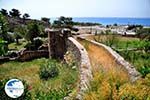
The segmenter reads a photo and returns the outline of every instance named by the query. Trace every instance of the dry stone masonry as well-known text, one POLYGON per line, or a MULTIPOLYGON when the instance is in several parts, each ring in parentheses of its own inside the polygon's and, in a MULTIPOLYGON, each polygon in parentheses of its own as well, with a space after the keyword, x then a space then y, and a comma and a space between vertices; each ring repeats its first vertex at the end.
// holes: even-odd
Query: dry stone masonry
POLYGON ((91 81, 93 77, 92 75, 91 66, 87 51, 85 49, 82 45, 73 38, 71 37, 68 38, 68 44, 67 42, 68 46, 68 50, 73 52, 77 61, 79 66, 80 76, 80 82, 78 88, 79 90, 77 94, 76 99, 81 100, 82 100, 82 96, 83 96, 86 90, 88 90, 88 89, 90 85, 90 81, 91 81))
POLYGON ((135 68, 135 67, 125 60, 123 60, 125 59, 116 52, 108 46, 105 45, 94 41, 93 40, 89 40, 84 37, 80 37, 82 36, 78 37, 78 39, 83 40, 84 40, 93 44, 94 45, 96 45, 103 48, 108 51, 108 54, 109 52, 112 56, 113 58, 114 56, 115 61, 125 69, 126 69, 127 72, 130 77, 130 80, 133 82, 142 76, 140 74, 135 68))
MULTIPOLYGON (((76 99, 81 100, 82 100, 82 98, 86 90, 89 88, 90 84, 90 79, 91 81, 93 77, 92 74, 90 61, 88 55, 88 54, 83 46, 73 38, 71 37, 69 37, 71 33, 70 30, 65 29, 61 30, 51 30, 47 29, 46 31, 48 32, 49 44, 49 57, 52 58, 63 58, 63 57, 66 52, 67 51, 71 51, 73 53, 77 63, 78 63, 80 74, 80 82, 79 82, 77 94, 76 99)), ((64 99, 66 100, 70 100, 71 94, 69 96, 64 99)))
POLYGON ((66 43, 68 36, 68 35, 70 31, 66 30, 57 30, 59 29, 55 30, 51 29, 53 30, 47 30, 48 34, 49 47, 48 45, 49 49, 49 57, 52 58, 58 58, 62 59, 64 54, 65 54, 65 53, 67 49, 65 48, 67 48, 66 45, 67 41, 66 43))

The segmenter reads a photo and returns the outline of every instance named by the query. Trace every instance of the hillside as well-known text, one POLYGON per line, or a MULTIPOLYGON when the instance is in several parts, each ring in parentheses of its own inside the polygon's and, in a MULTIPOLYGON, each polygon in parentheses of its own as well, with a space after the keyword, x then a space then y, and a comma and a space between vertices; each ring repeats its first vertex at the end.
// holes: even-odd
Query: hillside
POLYGON ((39 20, 33 19, 26 19, 15 17, 5 16, 7 17, 5 17, 8 22, 8 25, 10 29, 12 29, 18 26, 24 26, 28 24, 33 21, 34 21, 40 25, 43 25, 45 27, 49 27, 49 23, 39 20))

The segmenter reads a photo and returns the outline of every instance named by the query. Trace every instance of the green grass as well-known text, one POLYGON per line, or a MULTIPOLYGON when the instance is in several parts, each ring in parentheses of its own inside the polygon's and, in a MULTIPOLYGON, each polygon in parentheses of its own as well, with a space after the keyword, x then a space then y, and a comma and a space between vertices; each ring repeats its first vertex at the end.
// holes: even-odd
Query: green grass
MULTIPOLYGON (((145 46, 148 50, 148 47, 150 47, 150 41, 146 41, 138 39, 139 38, 130 37, 126 37, 115 35, 114 41, 111 46, 114 50, 115 50, 128 61, 135 66, 135 68, 139 71, 140 71, 142 67, 150 67, 150 53, 148 52, 144 52, 145 46), (131 50, 133 49, 138 49, 136 50, 131 50)), ((94 38, 92 39, 94 39, 98 42, 104 43, 104 44, 108 45, 109 39, 112 39, 112 35, 97 35, 99 36, 95 36, 91 38, 90 36, 90 39, 94 38)))
POLYGON ((138 40, 131 40, 133 41, 129 40, 123 40, 119 39, 119 40, 116 46, 117 46, 118 49, 126 49, 127 45, 128 47, 129 48, 138 48, 140 46, 141 42, 138 40))
MULTIPOLYGON (((19 44, 16 44, 15 42, 8 45, 9 50, 10 49, 21 50, 23 47, 24 49, 24 46, 29 42, 26 40, 19 40, 19 44)), ((48 38, 41 38, 41 39, 44 43, 47 39, 48 38)))
POLYGON ((45 59, 46 58, 40 58, 42 59, 38 59, 27 62, 16 62, 14 61, 5 63, 0 65, 0 80, 6 79, 9 78, 18 78, 22 80, 25 80, 31 88, 31 93, 33 98, 35 98, 35 94, 40 91, 46 93, 53 89, 57 90, 62 89, 68 88, 68 90, 72 91, 77 86, 78 74, 78 69, 73 69, 69 66, 62 64, 58 61, 45 59), (59 68, 59 75, 57 77, 47 80, 47 81, 40 79, 39 74, 40 65, 45 64, 47 62, 55 62, 61 65, 57 68, 59 68))
POLYGON ((23 48, 24 48, 24 47, 27 43, 27 41, 20 41, 19 44, 13 43, 9 44, 8 47, 9 49, 13 49, 20 50, 23 48))
POLYGON ((92 38, 93 39, 97 41, 98 42, 100 42, 106 44, 106 42, 110 42, 108 41, 114 39, 114 42, 112 43, 112 47, 114 47, 118 49, 126 49, 127 45, 129 49, 130 48, 135 48, 139 47, 142 42, 143 41, 141 41, 137 38, 129 37, 125 37, 118 35, 96 35, 98 36, 94 36, 93 38, 91 36, 90 40, 92 38))

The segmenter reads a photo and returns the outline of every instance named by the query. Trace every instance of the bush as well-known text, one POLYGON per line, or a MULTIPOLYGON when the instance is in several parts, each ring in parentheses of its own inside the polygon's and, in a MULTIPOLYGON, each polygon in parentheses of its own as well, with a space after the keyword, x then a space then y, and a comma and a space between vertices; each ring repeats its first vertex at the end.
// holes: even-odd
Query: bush
POLYGON ((52 89, 54 90, 50 90, 50 91, 46 93, 42 91, 38 90, 38 91, 35 96, 36 99, 39 100, 63 100, 64 97, 67 96, 68 93, 69 92, 63 89, 58 89, 60 90, 52 89))
MULTIPOLYGON (((0 80, 0 100, 12 100, 10 97, 9 98, 5 92, 5 84, 8 83, 6 82, 10 80, 8 79, 3 79, 5 80, 0 80)), ((24 81, 22 81, 24 85, 24 92, 21 97, 17 98, 17 100, 31 100, 31 94, 29 90, 29 85, 24 81)))
POLYGON ((28 31, 25 36, 26 40, 33 42, 34 38, 38 37, 40 34, 41 33, 39 24, 35 21, 30 22, 27 26, 28 30, 28 31))
POLYGON ((93 39, 97 42, 99 42, 111 47, 116 46, 118 44, 119 40, 117 36, 118 35, 113 34, 110 32, 109 31, 108 29, 106 32, 107 35, 102 35, 104 36, 103 38, 101 34, 100 36, 99 34, 97 38, 95 38, 93 39))
POLYGON ((143 67, 139 69, 139 71, 142 75, 142 77, 144 77, 148 74, 150 73, 150 67, 143 66, 143 67))
POLYGON ((95 75, 93 76, 94 78, 91 82, 91 86, 87 92, 84 96, 84 100, 121 100, 119 99, 118 98, 118 92, 120 87, 125 84, 129 81, 129 79, 126 73, 123 72, 123 70, 119 70, 118 72, 118 69, 113 68, 109 71, 107 72, 101 71, 93 74, 95 75))
POLYGON ((59 72, 58 67, 57 69, 58 65, 56 62, 51 63, 53 62, 50 62, 50 63, 42 65, 40 68, 40 70, 39 75, 41 79, 49 80, 47 79, 52 78, 53 78, 57 76, 58 76, 59 72))
POLYGON ((36 50, 35 46, 31 43, 29 43, 24 46, 27 50, 36 50))
POLYGON ((36 49, 37 48, 38 49, 43 43, 43 41, 39 39, 35 39, 33 43, 36 49))
POLYGON ((29 43, 24 47, 28 50, 38 50, 38 49, 43 43, 43 41, 39 39, 34 40, 32 43, 29 43))
POLYGON ((131 84, 127 83, 129 84, 124 84, 124 85, 120 87, 119 92, 118 94, 120 99, 123 100, 149 100, 150 99, 150 95, 148 94, 150 94, 150 90, 149 86, 143 84, 143 82, 138 82, 135 84, 131 84))
POLYGON ((111 47, 117 44, 118 42, 118 37, 117 39, 116 35, 109 35, 111 36, 106 36, 106 41, 103 43, 111 47))
POLYGON ((149 35, 150 31, 150 28, 140 28, 142 29, 138 29, 137 32, 137 37, 138 37, 142 40, 150 40, 150 33, 149 35))
POLYGON ((1 39, 0 40, 0 56, 2 56, 6 54, 8 50, 8 47, 6 43, 7 43, 7 42, 1 39))
POLYGON ((144 40, 140 42, 140 46, 139 49, 141 49, 145 51, 146 52, 150 51, 150 41, 148 40, 144 40))
POLYGON ((125 73, 117 71, 111 71, 107 73, 98 73, 94 74, 94 78, 91 82, 91 86, 89 90, 84 96, 84 100, 149 100, 150 98, 150 74, 147 74, 146 78, 144 79, 140 79, 133 83, 130 83, 125 73), (125 75, 123 75, 124 73, 125 75))
POLYGON ((137 51, 139 52, 124 50, 126 51, 119 51, 119 54, 124 57, 127 61, 131 62, 135 67, 142 75, 142 77, 145 77, 149 72, 150 74, 150 66, 149 68, 150 64, 149 62, 150 56, 150 54, 148 53, 144 53, 141 51, 137 51))

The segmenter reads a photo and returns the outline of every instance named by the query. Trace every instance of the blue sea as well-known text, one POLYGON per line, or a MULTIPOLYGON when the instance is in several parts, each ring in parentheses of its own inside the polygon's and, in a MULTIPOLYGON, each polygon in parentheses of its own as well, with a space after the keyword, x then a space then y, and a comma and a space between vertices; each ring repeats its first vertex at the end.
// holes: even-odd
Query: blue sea
POLYGON ((73 18, 73 21, 82 22, 86 22, 99 23, 105 25, 112 25, 116 23, 116 24, 121 25, 129 25, 127 24, 134 25, 132 24, 136 25, 135 24, 146 26, 150 26, 150 18, 99 18, 85 17, 86 18, 82 17, 77 17, 79 18, 75 17, 77 18, 73 18))
MULTIPOLYGON (((86 22, 99 23, 103 25, 112 25, 116 23, 116 24, 121 25, 134 25, 132 24, 136 25, 139 24, 137 25, 150 26, 150 18, 107 18, 103 17, 105 18, 99 17, 101 18, 97 17, 73 17, 73 21, 80 22, 86 22)), ((58 18, 51 18, 51 22, 52 22, 58 18)))

